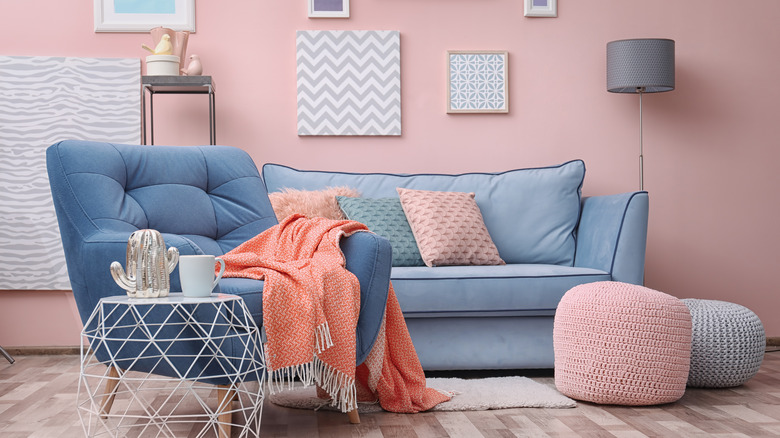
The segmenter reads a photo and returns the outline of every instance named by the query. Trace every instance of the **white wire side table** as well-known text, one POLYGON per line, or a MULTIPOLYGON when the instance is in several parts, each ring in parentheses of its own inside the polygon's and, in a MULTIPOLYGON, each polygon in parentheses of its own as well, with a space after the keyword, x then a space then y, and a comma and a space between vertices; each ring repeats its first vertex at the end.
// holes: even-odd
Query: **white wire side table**
POLYGON ((207 436, 230 437, 232 429, 240 437, 259 436, 265 374, 263 350, 259 331, 242 299, 236 295, 216 294, 206 298, 187 298, 178 292, 164 298, 132 298, 121 296, 102 298, 82 330, 80 379, 78 393, 78 412, 86 436, 126 436, 149 437, 207 436))

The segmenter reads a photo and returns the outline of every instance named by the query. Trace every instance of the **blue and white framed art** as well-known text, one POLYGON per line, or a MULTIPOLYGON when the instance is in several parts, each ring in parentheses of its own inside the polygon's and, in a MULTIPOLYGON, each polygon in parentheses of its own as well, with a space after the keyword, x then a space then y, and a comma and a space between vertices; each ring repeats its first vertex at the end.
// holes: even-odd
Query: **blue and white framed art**
POLYGON ((508 113, 509 109, 508 76, 508 51, 448 51, 447 113, 508 113))
POLYGON ((349 9, 349 0, 308 0, 308 17, 313 18, 349 18, 350 14, 349 9))
POLYGON ((524 16, 529 17, 557 17, 557 0, 524 0, 524 16))
POLYGON ((178 31, 184 31, 195 32, 195 0, 94 0, 94 18, 95 32, 147 32, 156 27, 162 26, 178 31))

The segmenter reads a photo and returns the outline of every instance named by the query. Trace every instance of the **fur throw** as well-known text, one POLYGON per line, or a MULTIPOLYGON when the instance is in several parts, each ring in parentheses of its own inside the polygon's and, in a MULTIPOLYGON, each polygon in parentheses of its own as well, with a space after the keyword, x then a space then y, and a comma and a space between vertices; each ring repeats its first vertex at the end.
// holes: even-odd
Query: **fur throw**
POLYGON ((324 190, 314 191, 301 190, 286 188, 279 192, 268 193, 268 195, 277 218, 279 222, 293 214, 301 214, 308 218, 321 217, 334 220, 342 220, 346 219, 337 202, 336 196, 356 197, 360 197, 360 193, 355 189, 343 186, 338 187, 328 187, 324 190))

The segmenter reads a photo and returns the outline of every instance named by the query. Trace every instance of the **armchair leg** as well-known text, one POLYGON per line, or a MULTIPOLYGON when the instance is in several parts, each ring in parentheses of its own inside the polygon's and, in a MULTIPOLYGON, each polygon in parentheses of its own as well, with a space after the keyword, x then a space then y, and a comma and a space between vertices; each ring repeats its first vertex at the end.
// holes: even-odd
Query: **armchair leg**
POLYGON ((110 411, 114 401, 116 393, 116 388, 119 382, 119 376, 118 369, 114 367, 109 367, 108 372, 108 379, 106 383, 106 387, 100 409, 101 413, 101 417, 105 419, 110 411))
POLYGON ((219 421, 218 430, 218 438, 229 438, 231 434, 232 413, 230 411, 230 405, 237 395, 236 391, 232 389, 230 385, 217 385, 217 389, 219 402, 218 423, 219 421))
POLYGON ((348 417, 351 424, 360 424, 360 420, 359 415, 357 408, 353 410, 348 412, 347 413, 348 417))

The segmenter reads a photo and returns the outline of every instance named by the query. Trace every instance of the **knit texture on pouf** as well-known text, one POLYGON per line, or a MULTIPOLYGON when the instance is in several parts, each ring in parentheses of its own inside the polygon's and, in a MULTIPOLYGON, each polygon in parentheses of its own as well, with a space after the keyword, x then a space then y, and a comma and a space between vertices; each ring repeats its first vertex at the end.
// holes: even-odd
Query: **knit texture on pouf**
POLYGON ((682 300, 690 310, 693 327, 691 366, 687 384, 693 387, 707 387, 718 388, 739 386, 754 376, 758 372, 764 356, 766 339, 763 325, 755 313, 743 306, 733 303, 713 300, 686 299, 682 300))
POLYGON ((558 390, 569 397, 595 403, 639 406, 674 402, 684 395, 690 364, 691 340, 691 315, 682 301, 670 295, 641 286, 617 282, 596 282, 577 286, 569 290, 559 303, 554 321, 555 382, 558 390))

